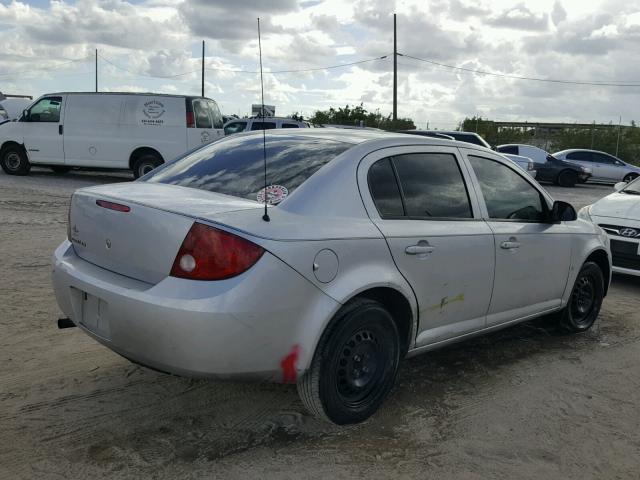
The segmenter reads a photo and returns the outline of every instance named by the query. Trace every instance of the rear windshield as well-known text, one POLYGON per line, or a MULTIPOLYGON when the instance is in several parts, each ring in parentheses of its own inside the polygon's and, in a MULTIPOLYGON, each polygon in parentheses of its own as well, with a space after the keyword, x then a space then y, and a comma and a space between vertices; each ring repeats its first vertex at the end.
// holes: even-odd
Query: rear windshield
MULTIPOLYGON (((206 146, 153 171, 142 179, 144 181, 177 185, 205 190, 258 201, 258 194, 264 186, 263 139, 262 134, 247 136, 233 136, 206 146)), ((324 165, 353 145, 322 138, 298 136, 266 135, 267 169, 267 184, 283 187, 290 193, 298 187, 324 165)))

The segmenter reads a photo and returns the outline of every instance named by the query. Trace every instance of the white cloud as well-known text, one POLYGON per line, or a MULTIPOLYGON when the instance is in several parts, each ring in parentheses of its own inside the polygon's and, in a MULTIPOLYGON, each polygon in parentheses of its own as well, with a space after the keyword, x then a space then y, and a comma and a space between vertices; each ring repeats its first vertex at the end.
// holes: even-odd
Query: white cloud
MULTIPOLYGON (((582 80, 640 80, 640 4, 633 0, 528 0, 515 3, 511 0, 235 0, 148 0, 134 3, 124 0, 53 1, 47 6, 30 6, 27 0, 0 0, 0 27, 3 43, 0 53, 0 90, 37 95, 52 90, 87 90, 93 88, 94 48, 100 49, 100 89, 195 94, 200 93, 201 39, 207 42, 206 94, 215 98, 225 112, 247 114, 251 104, 259 102, 259 75, 237 71, 254 71, 258 68, 256 18, 261 18, 265 70, 289 70, 339 64, 389 54, 392 50, 392 12, 398 14, 398 46, 402 53, 453 65, 513 75, 582 80)), ((621 113, 627 121, 634 117, 640 100, 640 89, 577 87, 513 80, 460 72, 399 57, 399 115, 414 117, 421 125, 452 127, 466 115, 480 114, 503 120, 541 120, 604 121, 621 113)), ((314 72, 265 75, 266 101, 276 103, 280 113, 299 111, 310 114, 316 109, 363 103, 369 110, 391 111, 391 58, 342 69, 314 72)))

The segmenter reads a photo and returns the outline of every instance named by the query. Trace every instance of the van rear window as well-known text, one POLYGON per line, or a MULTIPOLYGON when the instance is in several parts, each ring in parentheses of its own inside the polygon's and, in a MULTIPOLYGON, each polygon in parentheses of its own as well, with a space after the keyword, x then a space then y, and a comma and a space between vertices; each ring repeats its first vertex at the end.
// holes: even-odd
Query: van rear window
MULTIPOLYGON (((263 141, 262 134, 252 135, 232 136, 203 147, 161 167, 142 177, 141 181, 177 185, 210 191, 253 200, 257 200, 258 194, 264 186, 263 141)), ((267 167, 267 184, 285 187, 291 193, 323 166, 353 145, 328 139, 293 135, 272 135, 266 134, 267 167)))

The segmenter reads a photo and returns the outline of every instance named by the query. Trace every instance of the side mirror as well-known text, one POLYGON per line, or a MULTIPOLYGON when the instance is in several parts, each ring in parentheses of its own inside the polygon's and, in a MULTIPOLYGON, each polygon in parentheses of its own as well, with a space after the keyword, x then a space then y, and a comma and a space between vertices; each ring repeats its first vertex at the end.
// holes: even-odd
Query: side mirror
POLYGON ((624 182, 619 182, 614 185, 614 190, 617 192, 621 191, 621 190, 627 186, 627 182, 626 182, 622 181, 624 182))
POLYGON ((577 220, 577 215, 576 211, 572 205, 566 202, 560 201, 555 201, 552 208, 551 213, 551 221, 555 223, 565 221, 573 221, 577 220))
POLYGON ((21 121, 29 121, 29 112, 26 108, 24 111, 23 109, 21 121))

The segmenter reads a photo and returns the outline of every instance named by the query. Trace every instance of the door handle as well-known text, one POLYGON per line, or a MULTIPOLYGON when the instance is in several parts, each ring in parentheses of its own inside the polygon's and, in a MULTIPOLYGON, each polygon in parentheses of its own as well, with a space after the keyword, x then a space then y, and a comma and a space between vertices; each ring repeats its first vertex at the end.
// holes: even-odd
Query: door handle
POLYGON ((505 241, 501 242, 500 246, 502 249, 509 250, 515 249, 519 248, 521 244, 517 240, 515 237, 511 237, 508 241, 505 241))
POLYGON ((405 248, 405 253, 409 255, 427 255, 433 252, 435 249, 434 247, 427 245, 423 245, 417 244, 419 245, 412 245, 405 248))
POLYGON ((59 135, 63 135, 63 125, 59 125, 59 135))

